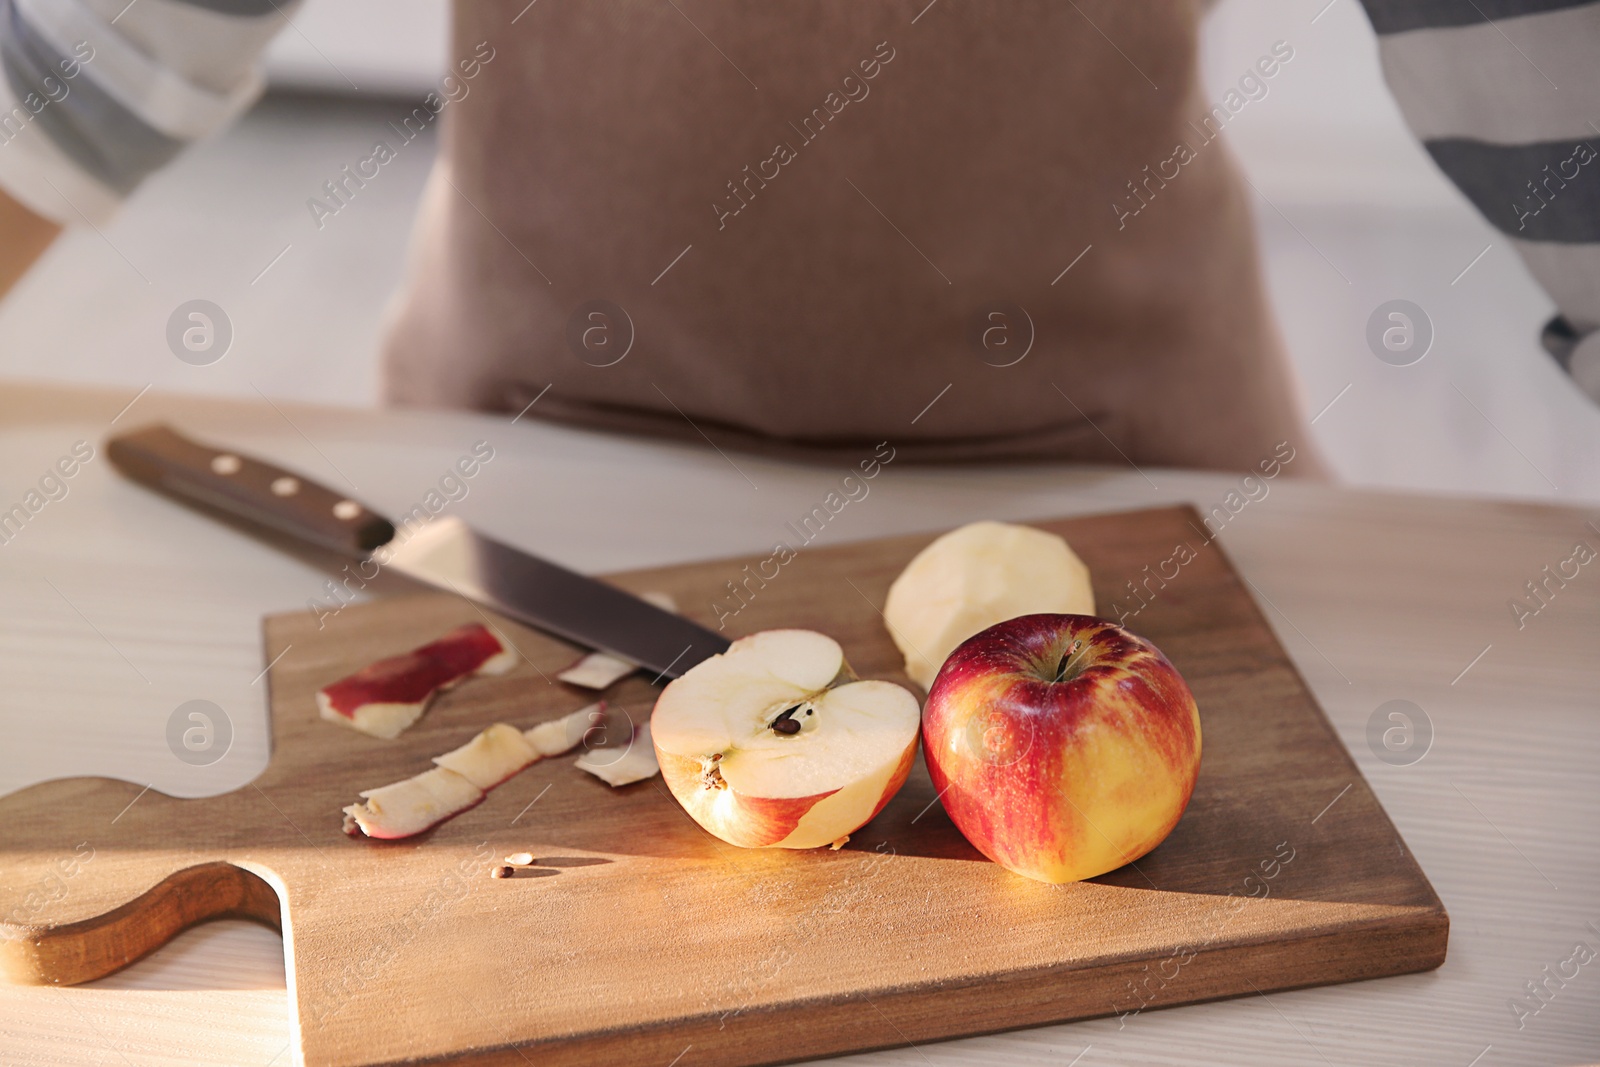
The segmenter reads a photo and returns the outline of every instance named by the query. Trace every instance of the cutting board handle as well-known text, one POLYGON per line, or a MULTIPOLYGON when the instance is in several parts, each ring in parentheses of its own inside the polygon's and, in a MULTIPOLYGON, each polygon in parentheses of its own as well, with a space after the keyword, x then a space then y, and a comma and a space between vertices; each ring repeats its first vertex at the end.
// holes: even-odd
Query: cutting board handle
POLYGON ((274 889, 259 875, 227 862, 206 862, 173 873, 139 896, 103 914, 61 925, 36 924, 8 930, 0 923, 0 979, 16 984, 72 985, 104 977, 160 948, 184 929, 204 921, 225 918, 252 919, 282 932, 281 903, 274 889))
POLYGON ((343 554, 361 556, 388 542, 396 532, 391 522, 365 506, 303 476, 239 452, 200 443, 163 424, 154 424, 108 439, 105 452, 113 465, 131 480, 172 495, 186 503, 208 507, 343 554))

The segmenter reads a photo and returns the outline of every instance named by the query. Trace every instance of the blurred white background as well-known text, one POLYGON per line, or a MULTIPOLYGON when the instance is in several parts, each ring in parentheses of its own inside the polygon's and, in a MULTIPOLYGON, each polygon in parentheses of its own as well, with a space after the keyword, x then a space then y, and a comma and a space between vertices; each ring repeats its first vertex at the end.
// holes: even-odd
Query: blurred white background
MULTIPOLYGON (((1295 57, 1225 132, 1256 191, 1256 211, 1272 297, 1301 375, 1305 406, 1321 442, 1344 478, 1355 485, 1600 501, 1600 408, 1574 391, 1536 340, 1553 307, 1510 249, 1438 172, 1408 133, 1381 80, 1372 33, 1356 0, 1223 0, 1206 28, 1203 60, 1208 91, 1214 101, 1280 39, 1295 57), (1374 308, 1396 297, 1419 303, 1432 319, 1437 336, 1427 358, 1404 369, 1383 364, 1366 348, 1365 325, 1374 308)), ((354 202, 317 230, 305 204, 340 167, 356 160, 436 77, 445 64, 447 4, 430 0, 310 0, 271 53, 272 94, 234 130, 195 149, 139 190, 115 224, 62 239, 0 308, 0 377, 120 384, 215 394, 281 397, 340 405, 372 405, 377 401, 376 342, 385 305, 398 281, 415 203, 432 156, 431 140, 410 144, 354 202), (174 360, 163 342, 166 317, 177 304, 199 296, 219 303, 234 321, 235 341, 227 357, 210 367, 191 367, 174 360)))

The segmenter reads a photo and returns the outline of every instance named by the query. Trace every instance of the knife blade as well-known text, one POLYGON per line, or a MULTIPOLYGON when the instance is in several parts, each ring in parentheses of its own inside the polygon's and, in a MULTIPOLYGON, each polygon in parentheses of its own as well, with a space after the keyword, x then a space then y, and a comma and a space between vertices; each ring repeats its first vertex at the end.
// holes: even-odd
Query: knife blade
POLYGON ((105 446, 109 462, 130 479, 203 509, 217 510, 319 547, 378 565, 470 600, 560 638, 633 661, 662 679, 675 677, 729 646, 728 639, 683 617, 661 609, 618 588, 476 532, 454 516, 398 527, 383 515, 304 476, 240 452, 195 441, 164 424, 155 424, 109 438, 105 446))

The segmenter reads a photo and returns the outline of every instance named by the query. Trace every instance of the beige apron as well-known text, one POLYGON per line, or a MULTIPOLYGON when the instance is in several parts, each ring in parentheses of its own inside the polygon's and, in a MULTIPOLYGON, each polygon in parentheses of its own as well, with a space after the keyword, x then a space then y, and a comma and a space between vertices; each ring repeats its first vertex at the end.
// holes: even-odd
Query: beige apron
POLYGON ((396 403, 517 411, 539 396, 528 417, 814 456, 867 456, 886 439, 903 459, 1058 458, 1252 468, 1301 425, 1264 301, 1245 194, 1196 82, 1197 2, 776 0, 761 4, 698 0, 548 0, 532 5, 462 1, 456 4, 453 56, 488 55, 463 98, 444 107, 442 154, 423 204, 409 270, 385 343, 386 393, 396 403))

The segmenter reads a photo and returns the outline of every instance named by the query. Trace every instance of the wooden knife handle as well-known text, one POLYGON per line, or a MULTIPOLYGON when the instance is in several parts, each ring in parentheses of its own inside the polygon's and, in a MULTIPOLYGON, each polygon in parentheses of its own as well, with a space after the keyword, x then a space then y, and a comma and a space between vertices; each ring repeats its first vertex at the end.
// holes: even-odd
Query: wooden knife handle
POLYGON ((363 555, 388 542, 396 532, 390 521, 361 504, 300 475, 236 451, 206 445, 186 437, 166 425, 156 424, 110 438, 105 445, 110 463, 134 481, 171 494, 187 502, 210 506, 245 520, 347 555, 363 555))

